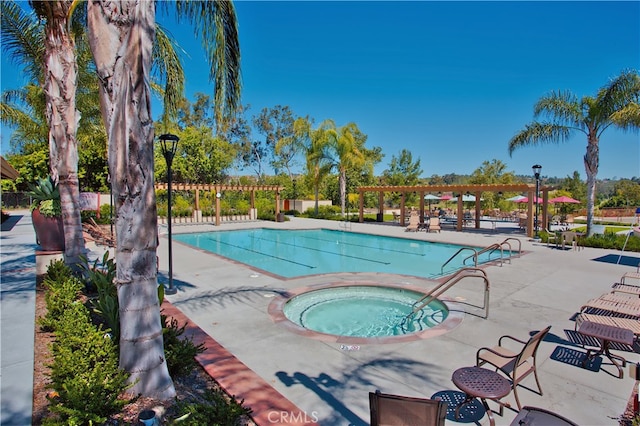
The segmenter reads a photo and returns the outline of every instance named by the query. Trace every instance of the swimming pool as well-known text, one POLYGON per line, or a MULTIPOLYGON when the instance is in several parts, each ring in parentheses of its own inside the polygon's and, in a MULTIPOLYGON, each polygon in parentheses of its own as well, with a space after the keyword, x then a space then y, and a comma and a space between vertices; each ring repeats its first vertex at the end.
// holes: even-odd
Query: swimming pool
MULTIPOLYGON (((462 262, 471 252, 458 256, 441 271, 443 264, 460 249, 467 246, 332 230, 321 229, 303 230, 280 230, 264 228, 246 230, 224 231, 173 235, 174 239, 197 248, 214 253, 282 277, 290 278, 310 275, 345 272, 375 272, 410 275, 429 278, 450 274, 465 266, 472 266, 473 262, 468 260, 466 265, 462 262)), ((499 257, 500 253, 484 253, 479 256, 478 263, 484 263, 499 257)))

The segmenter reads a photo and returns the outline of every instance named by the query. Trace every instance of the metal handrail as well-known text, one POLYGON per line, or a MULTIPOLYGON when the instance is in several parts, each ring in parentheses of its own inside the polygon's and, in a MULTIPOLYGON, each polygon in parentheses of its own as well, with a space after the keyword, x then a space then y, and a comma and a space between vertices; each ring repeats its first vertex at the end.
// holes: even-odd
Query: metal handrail
POLYGON ((500 261, 502 266, 503 258, 503 254, 502 245, 500 244, 495 243, 486 247, 481 250, 476 252, 474 255, 468 257, 463 260, 463 265, 465 265, 467 260, 471 258, 472 256, 474 259, 474 266, 477 266, 478 262, 478 256, 481 254, 485 253, 490 250, 489 257, 495 250, 499 249, 500 251, 500 261))
MULTIPOLYGON (((475 253, 477 253, 477 250, 469 247, 462 247, 457 251, 442 265, 441 269, 441 273, 444 273, 444 267, 460 253, 466 250, 470 250, 474 252, 475 253)), ((475 266, 477 267, 477 255, 475 258, 476 261, 474 265, 475 266)))
POLYGON ((485 319, 488 318, 489 310, 489 295, 490 283, 485 271, 479 268, 473 267, 475 268, 464 268, 458 271, 446 281, 433 288, 411 306, 414 308, 407 318, 413 315, 422 309, 458 282, 465 278, 473 277, 482 278, 485 284, 484 297, 484 306, 481 307, 485 310, 485 319), (481 275, 477 275, 478 271, 481 275))

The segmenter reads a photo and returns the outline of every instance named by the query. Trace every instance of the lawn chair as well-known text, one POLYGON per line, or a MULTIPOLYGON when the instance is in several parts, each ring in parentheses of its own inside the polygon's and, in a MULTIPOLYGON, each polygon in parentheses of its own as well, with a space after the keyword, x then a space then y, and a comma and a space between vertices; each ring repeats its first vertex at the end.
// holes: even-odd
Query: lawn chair
POLYGON ((420 225, 420 219, 418 215, 416 214, 412 214, 409 218, 409 223, 405 230, 406 231, 418 232, 420 225))
POLYGON ((444 426, 447 412, 447 403, 438 400, 401 396, 381 393, 379 391, 369 393, 370 415, 370 426, 444 426))
POLYGON ((560 415, 545 409, 535 407, 525 406, 519 412, 515 419, 511 422, 510 426, 578 426, 576 423, 560 415))
POLYGON ((533 335, 528 341, 524 341, 511 336, 505 335, 500 338, 497 346, 491 348, 485 347, 478 349, 476 356, 476 365, 479 367, 485 364, 490 364, 503 373, 511 380, 512 386, 518 409, 522 409, 517 391, 517 387, 520 382, 533 372, 540 395, 542 395, 542 391, 537 374, 536 361, 536 356, 539 345, 549 331, 552 326, 549 326, 533 335), (522 345, 518 352, 512 351, 503 346, 503 339, 508 339, 516 342, 522 345))
POLYGON ((640 297, 640 286, 633 285, 620 283, 614 283, 612 287, 612 293, 621 293, 640 297))
POLYGON ((441 232, 441 228, 440 221, 439 217, 430 217, 429 220, 428 231, 431 232, 436 232, 436 230, 439 234, 441 232))
POLYGON ((637 298, 633 298, 616 295, 611 293, 607 293, 597 298, 588 300, 581 308, 580 312, 603 315, 640 319, 640 302, 637 298))

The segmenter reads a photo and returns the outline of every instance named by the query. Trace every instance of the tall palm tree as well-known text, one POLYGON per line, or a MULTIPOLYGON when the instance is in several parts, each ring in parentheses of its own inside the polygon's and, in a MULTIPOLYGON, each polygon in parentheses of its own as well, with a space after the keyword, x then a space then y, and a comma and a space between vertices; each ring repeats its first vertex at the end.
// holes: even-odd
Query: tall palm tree
POLYGON ((350 123, 340 128, 332 130, 331 144, 332 150, 335 154, 334 165, 338 172, 340 198, 341 204, 341 212, 344 217, 345 214, 347 176, 347 170, 352 169, 359 169, 363 167, 367 161, 367 153, 364 144, 366 137, 360 131, 355 123, 350 123))
MULTIPOLYGON (((155 263, 158 239, 154 181, 153 147, 154 133, 151 109, 149 80, 155 31, 155 2, 94 0, 88 3, 87 12, 90 44, 100 81, 100 94, 104 120, 109 140, 109 165, 117 214, 116 223, 117 239, 116 250, 118 299, 120 306, 121 337, 120 342, 120 366, 130 373, 134 384, 131 392, 164 399, 172 398, 176 394, 164 360, 161 323, 157 292, 157 274, 155 263)), ((235 11, 230 1, 175 1, 177 17, 191 19, 202 38, 211 65, 210 78, 214 81, 216 116, 221 122, 224 115, 233 113, 237 107, 239 95, 240 55, 235 11)))
POLYGON ((566 142, 578 131, 587 135, 587 146, 584 162, 587 179, 587 235, 591 235, 593 222, 596 187, 596 180, 599 164, 599 143, 602 133, 611 126, 616 127, 625 131, 637 131, 640 127, 640 76, 637 71, 626 70, 599 90, 595 97, 586 96, 581 99, 569 91, 552 93, 541 98, 534 106, 534 117, 547 116, 550 121, 534 121, 526 126, 510 140, 508 148, 510 156, 517 148, 532 145, 566 142))
POLYGON ((306 164, 306 174, 307 178, 311 183, 314 189, 315 203, 315 215, 318 216, 319 210, 319 189, 323 179, 330 173, 333 166, 332 162, 332 158, 329 152, 329 136, 331 131, 336 127, 332 120, 325 120, 319 125, 317 129, 312 129, 312 122, 308 117, 295 119, 294 128, 295 139, 303 141, 306 164))

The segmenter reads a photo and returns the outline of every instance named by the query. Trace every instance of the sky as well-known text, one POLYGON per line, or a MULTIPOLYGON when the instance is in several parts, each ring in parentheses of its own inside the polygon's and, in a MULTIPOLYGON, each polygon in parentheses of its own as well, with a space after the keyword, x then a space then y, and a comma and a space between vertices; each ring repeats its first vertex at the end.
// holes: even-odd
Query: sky
MULTIPOLYGON (((537 100, 553 91, 570 91, 579 97, 596 95, 598 90, 625 69, 640 69, 640 1, 600 2, 448 1, 444 2, 322 1, 236 1, 242 60, 242 105, 251 104, 250 113, 257 114, 264 107, 288 105, 296 116, 310 116, 317 123, 331 118, 340 126, 353 121, 368 136, 366 147, 380 146, 385 156, 375 169, 376 175, 387 169, 392 156, 398 157, 403 148, 411 151, 414 161, 419 159, 423 175, 470 174, 485 161, 500 160, 516 175, 531 175, 534 163, 542 165, 542 176, 565 177, 576 171, 585 179, 583 159, 587 142, 586 135, 578 132, 567 143, 521 148, 509 156, 508 141, 534 119, 533 106, 537 100)), ((628 178, 640 176, 640 135, 609 128, 601 136, 599 178, 628 178)), ((177 24, 159 8, 156 20, 169 30, 185 52, 183 59, 187 77, 186 96, 193 101, 195 92, 214 94, 203 51, 190 26, 177 24)), ((10 81, 21 81, 2 57, 2 89, 11 88, 10 81)), ((154 102, 154 117, 162 112, 160 103, 154 102)))

